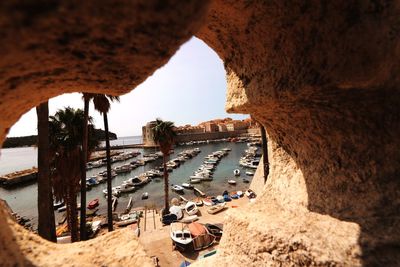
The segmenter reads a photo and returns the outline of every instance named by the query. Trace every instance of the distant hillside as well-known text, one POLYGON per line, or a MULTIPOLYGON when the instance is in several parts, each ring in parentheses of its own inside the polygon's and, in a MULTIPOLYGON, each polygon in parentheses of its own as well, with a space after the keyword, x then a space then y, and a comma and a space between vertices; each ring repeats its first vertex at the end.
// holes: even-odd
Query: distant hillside
MULTIPOLYGON (((25 147, 28 146, 37 146, 37 135, 30 135, 32 136, 12 137, 6 138, 6 139, 3 144, 3 148, 25 147)), ((105 140, 105 133, 103 130, 99 129, 95 129, 95 134, 97 138, 101 141, 105 140)), ((110 138, 110 140, 113 140, 117 139, 117 135, 115 133, 109 132, 110 138)))

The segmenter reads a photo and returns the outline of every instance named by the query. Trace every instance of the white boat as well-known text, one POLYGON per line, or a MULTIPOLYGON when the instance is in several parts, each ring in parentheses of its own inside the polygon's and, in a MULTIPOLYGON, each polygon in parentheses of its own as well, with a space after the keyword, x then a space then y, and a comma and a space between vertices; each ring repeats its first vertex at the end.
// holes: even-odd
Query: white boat
POLYGON ((132 170, 132 166, 130 164, 126 164, 124 165, 118 166, 114 168, 114 170, 117 174, 121 173, 130 172, 132 170))
POLYGON ((193 184, 197 184, 201 182, 201 179, 197 178, 190 178, 190 183, 193 184))
POLYGON ((183 192, 184 188, 182 186, 176 185, 172 185, 172 190, 176 192, 183 192))
POLYGON ((191 216, 192 215, 194 215, 198 213, 198 208, 194 202, 190 201, 186 203, 185 208, 186 213, 191 216))
POLYGON ((180 223, 171 223, 170 228, 170 236, 173 242, 174 246, 176 246, 179 250, 184 251, 190 248, 192 248, 192 243, 193 239, 190 231, 184 224, 180 223))
POLYGON ((190 201, 183 196, 179 196, 181 200, 185 202, 189 202, 190 201))
POLYGON ((141 199, 143 200, 144 199, 148 199, 149 195, 148 192, 144 192, 142 195, 141 199))
POLYGON ((233 172, 235 176, 240 176, 240 170, 239 169, 235 169, 233 172))
POLYGON ((181 207, 174 205, 170 207, 169 211, 171 214, 175 214, 178 220, 179 220, 183 217, 183 213, 181 207))
POLYGON ((236 185, 236 181, 234 180, 228 180, 228 183, 231 185, 236 185))
POLYGON ((182 183, 182 187, 183 187, 187 189, 192 189, 195 187, 189 183, 182 183))
POLYGON ((120 226, 125 226, 130 224, 138 222, 138 217, 137 213, 133 213, 129 214, 126 214, 121 216, 121 221, 117 222, 116 223, 117 226, 122 227, 120 226))
POLYGON ((135 189, 136 188, 132 185, 125 183, 121 184, 121 185, 116 187, 116 189, 121 191, 123 193, 133 192, 135 189))
POLYGON ((218 202, 222 203, 225 202, 224 197, 221 195, 219 195, 215 198, 219 201, 218 202))
POLYGON ((198 215, 191 215, 193 216, 189 216, 184 218, 180 220, 180 222, 185 223, 190 223, 199 219, 198 215))
MULTIPOLYGON (((119 196, 121 192, 121 191, 115 188, 112 188, 112 190, 111 194, 114 196, 119 196)), ((103 192, 104 195, 107 196, 107 189, 104 189, 103 192)))
POLYGON ((214 214, 218 212, 219 212, 225 208, 226 203, 220 203, 222 204, 218 204, 211 207, 207 209, 207 212, 210 214, 214 214))
POLYGON ((241 191, 237 191, 236 194, 240 197, 244 196, 243 195, 243 192, 241 191))
POLYGON ((200 190, 198 188, 194 187, 194 190, 196 194, 197 192, 200 196, 205 197, 206 196, 205 193, 204 193, 200 190))
POLYGON ((251 176, 255 175, 254 174, 254 172, 250 171, 246 171, 246 175, 251 176))

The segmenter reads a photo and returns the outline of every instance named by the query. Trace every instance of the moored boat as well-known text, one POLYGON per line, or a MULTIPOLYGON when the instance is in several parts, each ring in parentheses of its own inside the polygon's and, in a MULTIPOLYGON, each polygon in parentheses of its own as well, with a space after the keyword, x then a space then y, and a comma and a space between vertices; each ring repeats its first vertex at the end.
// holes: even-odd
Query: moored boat
POLYGON ((172 185, 172 189, 173 191, 183 193, 184 189, 182 186, 176 185, 172 185))
POLYGON ((183 187, 187 189, 192 189, 195 187, 189 183, 182 183, 182 187, 183 187))
POLYGON ((192 243, 193 239, 190 231, 184 224, 180 223, 171 223, 170 226, 170 236, 176 249, 183 251, 187 250, 193 247, 192 243))
POLYGON ((148 199, 149 195, 148 192, 144 192, 142 195, 141 199, 144 200, 144 199, 148 199))
POLYGON ((194 187, 194 192, 198 194, 203 197, 207 196, 204 194, 206 193, 204 193, 200 190, 198 188, 194 187))
POLYGON ((234 180, 228 180, 228 184, 232 185, 236 185, 236 181, 234 180))
POLYGON ((246 175, 251 176, 255 175, 254 174, 254 172, 250 171, 246 171, 246 175))
POLYGON ((225 208, 226 203, 220 203, 222 204, 218 204, 207 209, 207 212, 210 214, 215 214, 221 211, 225 208))
POLYGON ((233 172, 235 176, 240 176, 240 170, 239 169, 235 169, 233 172))
POLYGON ((198 208, 194 202, 190 201, 185 205, 185 210, 186 212, 189 216, 194 215, 198 213, 198 208))
POLYGON ((190 215, 192 216, 184 217, 184 218, 180 220, 180 222, 185 223, 190 223, 195 221, 199 219, 198 215, 190 215))
POLYGON ((97 207, 98 205, 99 207, 99 199, 94 199, 90 201, 87 206, 88 209, 93 209, 97 207))
POLYGON ((190 183, 193 184, 197 184, 201 182, 201 179, 197 178, 190 178, 190 183))

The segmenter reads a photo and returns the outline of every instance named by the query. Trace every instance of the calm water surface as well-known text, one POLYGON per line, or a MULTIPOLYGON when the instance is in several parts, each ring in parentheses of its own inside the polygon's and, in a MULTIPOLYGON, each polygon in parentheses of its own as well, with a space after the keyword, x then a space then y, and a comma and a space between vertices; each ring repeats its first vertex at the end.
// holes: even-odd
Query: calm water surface
MULTIPOLYGON (((202 164, 204 157, 213 152, 228 147, 232 149, 227 156, 222 158, 214 173, 214 181, 203 182, 194 186, 209 195, 220 195, 225 190, 232 191, 248 189, 248 184, 244 184, 242 180, 245 176, 245 169, 239 168, 239 160, 247 147, 245 143, 225 143, 218 143, 190 146, 175 147, 175 153, 170 157, 173 158, 180 152, 190 148, 199 147, 201 151, 198 155, 182 164, 171 173, 169 173, 169 184, 181 184, 188 181, 190 175, 202 164), (237 168, 241 169, 241 177, 233 177, 233 170, 237 168), (234 178, 237 182, 236 186, 228 185, 227 180, 234 178)), ((26 216, 32 219, 34 225, 37 221, 37 187, 36 182, 11 189, 5 189, 0 187, 0 197, 6 200, 14 211, 21 215, 26 216)), ((120 196, 116 212, 121 212, 125 209, 130 197, 133 198, 134 207, 152 206, 161 207, 163 204, 163 182, 162 178, 155 178, 148 184, 132 193, 125 193, 120 196), (148 192, 150 197, 146 200, 141 200, 141 196, 143 192, 148 192)), ((21 149, 13 149, 5 153, 3 148, 2 157, 7 154, 7 158, 11 161, 17 160, 17 163, 13 162, 4 163, 4 157, 0 163, 1 169, 5 166, 19 166, 18 161, 25 166, 29 162, 36 162, 36 160, 30 159, 32 161, 22 159, 31 153, 31 156, 36 153, 36 149, 32 148, 25 148, 21 149)), ((135 169, 129 173, 120 174, 112 180, 112 186, 118 186, 125 180, 162 164, 161 158, 146 165, 135 169)), ((87 201, 98 197, 100 201, 99 214, 106 214, 106 200, 103 195, 102 190, 106 188, 106 182, 93 187, 87 194, 87 201)), ((88 177, 106 169, 105 167, 87 170, 88 177)), ((188 199, 194 198, 195 196, 192 190, 185 190, 183 196, 188 199)), ((112 164, 112 167, 118 166, 136 159, 135 157, 124 162, 119 162, 112 164)), ((154 149, 138 150, 144 154, 156 152, 154 149)), ((170 198, 179 196, 178 194, 170 190, 170 198)), ((29 164, 21 169, 32 167, 32 164, 29 164)), ((245 177, 251 180, 251 177, 245 177)), ((141 155, 136 158, 141 158, 141 155)))

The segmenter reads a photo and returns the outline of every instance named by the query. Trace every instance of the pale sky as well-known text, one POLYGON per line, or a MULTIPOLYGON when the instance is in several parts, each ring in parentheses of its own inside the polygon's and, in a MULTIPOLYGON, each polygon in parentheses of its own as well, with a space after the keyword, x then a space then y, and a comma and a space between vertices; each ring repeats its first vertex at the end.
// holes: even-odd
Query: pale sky
MULTIPOLYGON (((157 117, 174 122, 176 126, 188 124, 195 125, 203 121, 219 118, 230 117, 236 119, 245 119, 248 115, 227 114, 224 109, 226 90, 225 72, 222 61, 215 52, 202 41, 196 38, 192 38, 180 48, 167 64, 159 69, 143 83, 138 86, 131 92, 120 97, 120 103, 113 103, 109 115, 109 129, 120 137, 124 136, 141 135, 141 127, 157 117)), ((33 108, 27 113, 12 127, 8 136, 21 136, 37 134, 37 123, 36 112, 33 108)), ((52 116, 57 110, 66 106, 83 109, 83 102, 79 93, 65 94, 49 100, 49 112, 52 116)), ((93 105, 91 105, 90 114, 94 119, 96 128, 104 129, 102 117, 97 112, 93 111, 93 105)))

